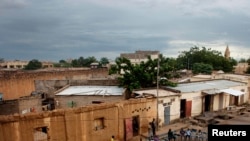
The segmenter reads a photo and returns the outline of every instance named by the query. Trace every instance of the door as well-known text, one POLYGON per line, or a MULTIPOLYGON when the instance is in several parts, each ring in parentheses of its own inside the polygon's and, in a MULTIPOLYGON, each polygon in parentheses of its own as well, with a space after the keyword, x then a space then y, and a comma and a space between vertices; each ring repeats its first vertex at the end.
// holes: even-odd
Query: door
POLYGON ((164 124, 167 125, 170 123, 170 106, 166 107, 164 109, 164 124))
POLYGON ((186 101, 186 117, 191 117, 192 105, 192 101, 186 101))
POLYGON ((132 118, 128 118, 126 119, 125 120, 125 135, 126 141, 129 140, 133 138, 133 130, 132 121, 133 123, 132 118))

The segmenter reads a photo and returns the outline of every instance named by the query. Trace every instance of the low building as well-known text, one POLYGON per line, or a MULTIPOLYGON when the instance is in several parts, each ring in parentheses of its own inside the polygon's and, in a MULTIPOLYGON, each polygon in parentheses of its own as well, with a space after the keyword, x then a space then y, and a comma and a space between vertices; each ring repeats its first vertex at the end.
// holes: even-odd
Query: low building
POLYGON ((35 113, 41 112, 48 109, 46 109, 42 108, 48 105, 46 104, 43 105, 43 101, 47 99, 46 98, 45 94, 39 94, 35 95, 22 97, 18 99, 10 100, 2 100, 0 103, 0 115, 7 115, 16 114, 20 114, 35 113))
POLYGON ((162 86, 157 90, 156 88, 150 89, 134 90, 133 94, 134 93, 136 97, 152 97, 158 100, 158 105, 158 109, 157 107, 158 115, 158 120, 159 126, 163 126, 182 118, 194 117, 206 112, 214 111, 218 111, 229 107, 233 105, 237 106, 248 102, 249 96, 248 83, 242 82, 223 79, 212 79, 214 80, 198 81, 186 83, 180 83, 175 87, 166 86, 162 86))
POLYGON ((217 111, 221 109, 224 109, 231 105, 240 105, 248 102, 249 96, 248 83, 242 82, 223 79, 220 79, 216 80, 211 80, 195 82, 177 84, 179 85, 176 87, 170 87, 168 86, 164 88, 166 88, 173 91, 178 91, 181 93, 180 104, 180 118, 195 116, 207 111, 217 111))
POLYGON ((169 124, 180 118, 180 102, 181 94, 176 92, 166 90, 162 89, 140 89, 142 90, 137 90, 133 91, 134 94, 139 96, 140 97, 148 97, 152 96, 156 99, 158 97, 158 116, 159 122, 158 120, 159 126, 169 125, 167 124, 169 124))
MULTIPOLYGON (((23 69, 28 65, 29 61, 13 60, 15 61, 5 61, 1 63, 0 64, 0 68, 13 69, 23 69)), ((41 64, 42 62, 42 67, 45 68, 53 68, 54 66, 52 62, 46 61, 42 61, 41 64)))
POLYGON ((151 57, 152 60, 157 59, 159 56, 159 51, 143 51, 137 50, 139 51, 135 51, 135 53, 124 53, 120 54, 121 59, 122 58, 125 58, 129 60, 131 60, 129 61, 133 64, 138 64, 144 61, 144 62, 148 61, 148 57, 151 57))
POLYGON ((104 103, 96 105, 90 105, 76 108, 55 110, 42 113, 34 113, 23 115, 15 114, 17 115, 4 116, 0 116, 0 140, 3 141, 10 140, 8 141, 16 140, 23 141, 46 140, 69 141, 73 140, 78 141, 103 141, 110 140, 111 136, 115 136, 115 138, 122 141, 129 140, 134 140, 138 139, 138 136, 148 131, 148 125, 156 115, 156 104, 154 99, 148 99, 143 98, 137 99, 126 100, 115 103, 104 103))
POLYGON ((103 86, 91 85, 91 86, 84 85, 82 86, 70 86, 62 89, 62 90, 55 93, 56 109, 66 108, 79 107, 91 104, 97 104, 101 103, 118 101, 123 100, 125 99, 124 94, 124 89, 117 86, 103 86))

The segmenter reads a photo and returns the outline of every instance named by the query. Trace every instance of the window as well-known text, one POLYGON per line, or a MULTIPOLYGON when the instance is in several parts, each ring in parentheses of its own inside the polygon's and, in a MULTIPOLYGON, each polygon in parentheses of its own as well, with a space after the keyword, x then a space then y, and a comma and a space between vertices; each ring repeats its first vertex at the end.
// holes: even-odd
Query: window
POLYGON ((34 129, 34 134, 33 132, 34 140, 34 141, 38 141, 47 140, 49 139, 48 132, 48 127, 46 126, 42 127, 38 127, 34 129))
POLYGON ((68 103, 68 107, 73 107, 71 108, 76 107, 76 102, 72 101, 71 101, 69 102, 68 103))
POLYGON ((94 120, 94 126, 95 130, 99 130, 104 129, 105 125, 104 127, 104 117, 100 117, 102 118, 98 118, 94 120))

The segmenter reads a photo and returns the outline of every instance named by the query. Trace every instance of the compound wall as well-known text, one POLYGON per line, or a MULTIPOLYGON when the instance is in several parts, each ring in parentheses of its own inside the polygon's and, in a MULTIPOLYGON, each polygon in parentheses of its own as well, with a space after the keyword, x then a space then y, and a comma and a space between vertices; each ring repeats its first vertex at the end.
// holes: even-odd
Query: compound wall
POLYGON ((0 76, 0 91, 3 95, 3 100, 8 100, 17 99, 24 96, 29 96, 33 90, 34 92, 35 90, 35 81, 40 80, 83 80, 88 79, 107 78, 108 76, 108 72, 107 68, 102 68, 98 69, 79 69, 75 70, 71 69, 58 70, 38 71, 1 71, 0 76))

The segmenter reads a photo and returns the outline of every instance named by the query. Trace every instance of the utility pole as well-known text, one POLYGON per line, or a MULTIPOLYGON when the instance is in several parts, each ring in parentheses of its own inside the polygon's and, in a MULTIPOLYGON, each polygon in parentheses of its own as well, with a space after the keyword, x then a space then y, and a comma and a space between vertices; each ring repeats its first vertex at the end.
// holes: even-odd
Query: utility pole
POLYGON ((159 114, 158 109, 159 105, 158 107, 159 103, 158 104, 159 100, 158 98, 159 96, 159 68, 160 70, 159 66, 160 68, 159 62, 160 58, 159 57, 159 53, 158 55, 157 69, 157 103, 156 101, 157 105, 157 112, 156 125, 157 128, 155 129, 159 130, 159 122, 158 124, 159 118, 159 114))

